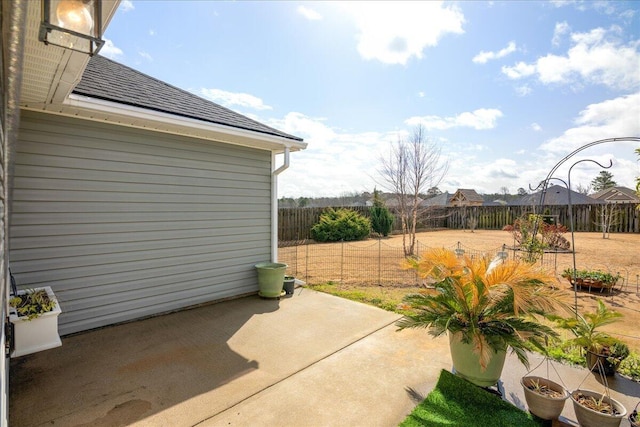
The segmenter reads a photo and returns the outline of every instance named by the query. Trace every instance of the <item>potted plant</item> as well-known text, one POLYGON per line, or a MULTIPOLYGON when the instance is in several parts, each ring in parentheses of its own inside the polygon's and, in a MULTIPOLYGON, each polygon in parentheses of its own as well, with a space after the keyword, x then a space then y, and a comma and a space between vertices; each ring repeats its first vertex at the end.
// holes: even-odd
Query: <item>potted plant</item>
POLYGON ((284 278, 283 288, 285 292, 286 295, 289 296, 293 295, 295 287, 295 277, 291 276, 285 275, 284 278))
POLYGON ((557 419, 563 411, 565 402, 569 395, 568 391, 561 385, 546 378, 535 376, 524 376, 521 380, 528 408, 531 413, 542 419, 547 420, 557 419))
POLYGON ((629 355, 629 350, 626 344, 599 329, 604 326, 611 324, 619 320, 623 315, 606 307, 602 300, 597 300, 598 307, 595 311, 583 314, 575 313, 568 317, 549 316, 562 328, 570 331, 574 337, 566 342, 567 345, 580 347, 584 355, 587 366, 592 371, 597 368, 601 368, 606 375, 613 375, 621 361, 629 355))
POLYGON ((58 317, 61 311, 57 300, 50 286, 28 290, 19 291, 10 300, 9 318, 13 326, 14 332, 12 358, 56 347, 62 345, 58 331, 58 317))
POLYGON ((640 427, 640 417, 638 414, 638 406, 640 405, 640 401, 635 407, 633 411, 630 413, 629 418, 629 422, 631 426, 632 427, 640 427))
POLYGON ((575 271, 575 284, 574 282, 574 273, 573 268, 568 268, 563 271, 562 276, 568 280, 572 285, 576 284, 579 287, 586 286, 592 289, 610 289, 617 283, 621 276, 617 274, 606 273, 599 270, 584 269, 575 271))
POLYGON ((489 259, 485 257, 457 257, 454 251, 443 249, 434 249, 426 252, 418 259, 408 259, 405 266, 416 270, 418 275, 433 282, 434 292, 408 295, 405 300, 416 313, 407 315, 397 322, 398 329, 411 328, 428 328, 431 335, 436 337, 448 332, 454 370, 459 375, 477 385, 487 387, 496 384, 502 371, 507 349, 510 348, 524 365, 528 366, 527 350, 532 345, 543 349, 544 338, 557 335, 551 328, 539 322, 533 315, 551 311, 557 306, 557 293, 549 284, 556 280, 551 273, 534 265, 517 260, 489 259))
POLYGON ((255 265, 258 277, 259 296, 263 298, 280 298, 284 293, 283 289, 285 272, 287 268, 287 264, 281 263, 263 262, 255 265))
POLYGON ((619 339, 611 338, 610 342, 602 347, 599 351, 593 350, 586 350, 586 359, 587 367, 592 371, 597 368, 598 363, 599 364, 605 375, 610 376, 614 375, 621 361, 628 357, 630 352, 628 346, 619 339))
POLYGON ((607 392, 601 394, 597 392, 589 390, 577 390, 571 393, 571 398, 578 423, 583 427, 615 427, 619 426, 621 421, 626 414, 626 409, 621 403, 609 396, 607 392))

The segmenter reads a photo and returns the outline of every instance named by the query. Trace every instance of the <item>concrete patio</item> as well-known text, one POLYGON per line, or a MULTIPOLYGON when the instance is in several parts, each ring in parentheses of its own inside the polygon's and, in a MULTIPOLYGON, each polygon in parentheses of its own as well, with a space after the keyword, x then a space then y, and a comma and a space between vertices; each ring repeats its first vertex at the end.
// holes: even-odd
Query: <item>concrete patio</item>
MULTIPOLYGON (((292 299, 264 300, 254 296, 228 301, 66 337, 62 347, 11 360, 10 382, 10 422, 12 426, 229 426, 396 426, 434 386, 441 370, 451 368, 447 338, 433 339, 423 330, 396 331, 394 323, 400 316, 376 308, 298 287, 292 299)), ((519 380, 526 370, 510 355, 503 374, 505 397, 524 408, 524 399, 519 380)), ((569 390, 579 387, 602 390, 595 377, 584 370, 555 364, 569 390)), ((611 383, 613 397, 621 401, 630 412, 640 399, 640 388, 638 384, 617 376, 611 383)), ((570 425, 575 418, 571 404, 567 402, 562 418, 570 425)), ((547 376, 542 366, 533 374, 547 376)), ((542 359, 533 355, 532 366, 542 359)))

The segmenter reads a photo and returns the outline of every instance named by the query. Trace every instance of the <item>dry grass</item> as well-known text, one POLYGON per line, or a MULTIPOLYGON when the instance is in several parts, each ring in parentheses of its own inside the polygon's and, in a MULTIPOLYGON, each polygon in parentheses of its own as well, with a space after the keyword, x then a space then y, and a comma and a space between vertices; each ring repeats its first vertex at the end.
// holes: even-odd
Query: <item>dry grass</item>
MULTIPOLYGON (((298 272, 303 271, 309 283, 318 284, 319 289, 393 310, 406 294, 422 289, 412 272, 398 273, 398 266, 402 257, 402 236, 394 236, 383 240, 379 248, 376 240, 348 243, 349 250, 337 249, 339 243, 333 244, 311 245, 295 248, 280 248, 280 260, 296 266, 298 272), (377 270, 378 259, 383 266, 381 272, 377 270), (363 260, 362 256, 375 257, 375 260, 363 260), (387 270, 389 275, 392 279, 385 279, 387 270)), ((637 326, 640 322, 640 234, 612 234, 604 240, 601 233, 576 233, 574 237, 576 250, 575 256, 577 269, 599 269, 603 271, 620 274, 624 280, 622 290, 611 295, 579 291, 575 295, 569 282, 558 276, 558 285, 565 293, 567 303, 578 306, 580 312, 594 310, 598 298, 603 299, 607 305, 623 314, 622 321, 609 327, 608 331, 626 341, 632 349, 640 352, 640 330, 637 326)), ((442 230, 417 234, 417 239, 423 247, 437 247, 454 248, 459 242, 463 247, 481 252, 493 253, 505 243, 508 247, 514 243, 509 233, 501 231, 477 230, 473 232, 458 230, 442 230)), ((565 268, 573 267, 573 254, 567 253, 550 260, 559 275, 565 268)))

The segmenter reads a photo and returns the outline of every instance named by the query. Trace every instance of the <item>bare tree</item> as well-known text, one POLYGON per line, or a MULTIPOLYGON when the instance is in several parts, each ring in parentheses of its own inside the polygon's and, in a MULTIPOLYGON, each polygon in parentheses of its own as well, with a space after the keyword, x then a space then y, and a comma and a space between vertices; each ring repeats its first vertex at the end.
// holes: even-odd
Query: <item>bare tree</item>
POLYGON ((576 188, 576 192, 580 193, 581 194, 588 195, 591 191, 591 185, 583 186, 580 182, 576 188))
POLYGON ((392 143, 388 157, 381 156, 381 167, 379 172, 383 180, 382 185, 389 191, 395 194, 397 198, 397 208, 401 223, 403 239, 403 248, 406 256, 415 255, 416 229, 421 204, 420 194, 426 193, 428 189, 437 187, 444 177, 448 169, 448 162, 440 160, 441 150, 433 141, 428 138, 423 126, 416 126, 408 139, 399 138, 396 144, 392 143))
POLYGON ((473 233, 477 226, 478 222, 478 220, 476 216, 470 216, 468 220, 468 225, 471 232, 473 233))
POLYGON ((596 215, 599 221, 595 223, 602 229, 603 235, 603 239, 609 238, 610 229, 613 225, 617 225, 619 221, 619 211, 616 206, 612 203, 606 203, 597 207, 596 215))

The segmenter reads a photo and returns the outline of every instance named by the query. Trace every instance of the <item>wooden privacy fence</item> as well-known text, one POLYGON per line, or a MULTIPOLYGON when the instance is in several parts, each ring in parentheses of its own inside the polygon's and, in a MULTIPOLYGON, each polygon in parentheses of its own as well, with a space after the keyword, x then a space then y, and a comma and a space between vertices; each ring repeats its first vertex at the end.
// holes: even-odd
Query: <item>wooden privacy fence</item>
MULTIPOLYGON (((419 214, 418 229, 423 230, 442 228, 455 229, 472 228, 489 230, 493 229, 500 230, 506 225, 512 224, 518 218, 534 212, 534 206, 468 206, 466 207, 432 207, 421 210, 419 214)), ((302 241, 310 239, 310 231, 312 226, 317 223, 321 214, 326 208, 280 208, 278 212, 278 237, 280 241, 302 241)), ((639 212, 634 203, 614 204, 616 212, 615 218, 608 232, 613 233, 636 233, 640 232, 639 212)), ((586 232, 602 232, 600 213, 603 205, 572 205, 575 231, 586 232)), ((554 206, 544 206, 540 213, 556 217, 559 224, 565 225, 569 230, 569 211, 567 205, 556 205, 554 206)), ((360 213, 366 217, 370 217, 370 207, 357 206, 347 208, 360 213)), ((394 232, 401 231, 400 222, 396 220, 393 227, 394 232)), ((394 208, 389 208, 392 213, 397 216, 394 208)))
MULTIPOLYGON (((477 222, 476 229, 502 229, 505 225, 512 224, 517 218, 534 212, 533 206, 478 206, 470 207, 448 208, 447 228, 454 229, 469 228, 469 220, 477 222)), ((609 231, 613 233, 619 232, 626 233, 640 233, 639 212, 636 208, 637 204, 629 203, 610 205, 572 205, 572 211, 575 231, 586 232, 601 232, 601 213, 604 206, 613 207, 615 214, 609 231)), ((552 206, 544 206, 541 212, 536 212, 557 218, 559 224, 565 225, 569 231, 569 208, 565 205, 556 205, 552 206)))

